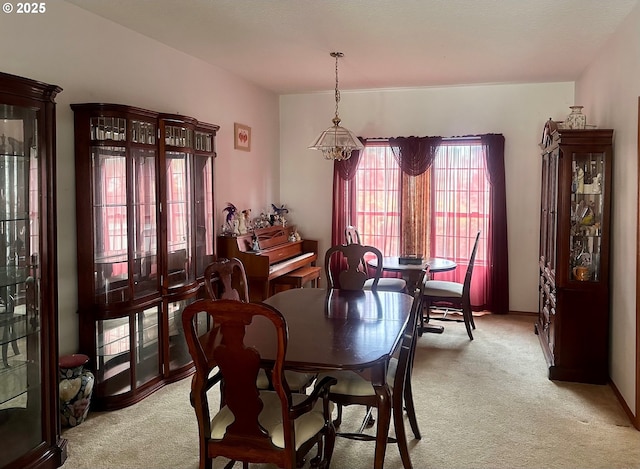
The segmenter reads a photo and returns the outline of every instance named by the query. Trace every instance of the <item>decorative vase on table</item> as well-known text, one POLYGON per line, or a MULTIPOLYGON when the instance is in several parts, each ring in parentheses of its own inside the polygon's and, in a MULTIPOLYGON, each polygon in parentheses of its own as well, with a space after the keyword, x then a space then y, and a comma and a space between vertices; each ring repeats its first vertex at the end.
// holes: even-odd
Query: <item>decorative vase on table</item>
POLYGON ((89 359, 88 355, 78 354, 73 354, 60 357, 59 362, 59 390, 61 422, 63 426, 77 426, 85 420, 88 414, 94 382, 94 376, 91 371, 83 369, 89 359))
POLYGON ((564 122, 564 129, 586 129, 586 116, 582 112, 583 106, 575 106, 570 106, 571 112, 567 117, 564 122))

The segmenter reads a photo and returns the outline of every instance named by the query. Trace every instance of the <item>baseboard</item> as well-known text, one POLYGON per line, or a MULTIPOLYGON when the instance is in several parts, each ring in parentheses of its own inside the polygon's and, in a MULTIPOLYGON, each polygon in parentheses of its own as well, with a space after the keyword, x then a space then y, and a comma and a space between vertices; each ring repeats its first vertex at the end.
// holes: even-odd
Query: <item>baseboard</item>
POLYGON ((509 314, 520 315, 533 316, 537 316, 538 314, 538 312, 526 311, 517 311, 511 310, 510 309, 509 314))
POLYGON ((634 427, 640 431, 640 418, 633 413, 629 407, 613 381, 609 380, 609 383, 614 393, 634 427))

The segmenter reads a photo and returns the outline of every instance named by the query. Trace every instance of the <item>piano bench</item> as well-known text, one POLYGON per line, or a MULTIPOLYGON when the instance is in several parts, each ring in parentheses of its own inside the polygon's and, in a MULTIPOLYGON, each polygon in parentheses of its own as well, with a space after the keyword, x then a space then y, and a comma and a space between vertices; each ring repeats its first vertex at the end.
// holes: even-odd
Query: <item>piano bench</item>
POLYGON ((317 287, 320 276, 322 271, 322 267, 312 266, 305 266, 273 280, 272 283, 280 285, 289 285, 298 288, 302 288, 306 283, 311 282, 313 287, 317 287))

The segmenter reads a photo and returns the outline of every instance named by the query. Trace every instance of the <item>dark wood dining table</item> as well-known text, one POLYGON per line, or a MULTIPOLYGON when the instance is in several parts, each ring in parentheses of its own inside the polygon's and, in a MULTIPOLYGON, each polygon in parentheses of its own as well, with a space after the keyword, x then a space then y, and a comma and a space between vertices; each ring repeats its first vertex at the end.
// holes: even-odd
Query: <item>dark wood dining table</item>
MULTIPOLYGON (((408 293, 386 292, 331 290, 315 288, 301 288, 282 291, 268 298, 265 303, 279 310, 286 319, 289 334, 285 368, 298 371, 315 372, 335 370, 351 370, 371 381, 379 400, 374 465, 375 469, 383 468, 391 417, 391 395, 386 376, 390 358, 400 341, 408 320, 413 299, 408 293)), ((246 332, 246 343, 255 346, 267 360, 275 349, 275 341, 261 332, 263 328, 255 321, 246 332)))

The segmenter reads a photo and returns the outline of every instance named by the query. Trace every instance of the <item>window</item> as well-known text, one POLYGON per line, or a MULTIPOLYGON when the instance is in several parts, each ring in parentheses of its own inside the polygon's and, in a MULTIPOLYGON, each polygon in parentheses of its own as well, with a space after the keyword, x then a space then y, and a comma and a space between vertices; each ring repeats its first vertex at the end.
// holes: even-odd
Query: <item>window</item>
POLYGON ((455 261, 464 268, 458 270, 463 274, 478 230, 482 232, 476 260, 476 266, 485 264, 486 248, 486 237, 488 232, 490 187, 487 178, 485 148, 477 139, 444 141, 438 148, 435 158, 425 178, 402 178, 400 169, 387 142, 366 145, 356 173, 356 223, 363 243, 378 247, 385 256, 399 256, 402 236, 410 236, 409 230, 402 230, 401 210, 402 184, 405 184, 405 197, 415 197, 419 189, 426 190, 430 200, 429 225, 421 235, 428 238, 426 256, 447 258, 455 261), (425 187, 412 187, 420 180, 425 187))
POLYGON ((471 301, 474 309, 486 309, 499 314, 509 313, 508 252, 504 155, 505 138, 500 134, 484 134, 475 136, 453 138, 431 137, 394 137, 385 141, 362 139, 366 147, 347 160, 334 163, 333 216, 331 238, 333 244, 343 243, 347 225, 356 225, 361 235, 361 242, 378 247, 387 256, 413 254, 454 259, 460 267, 454 271, 438 274, 438 279, 462 282, 475 237, 479 230, 480 236, 471 287, 471 301))

